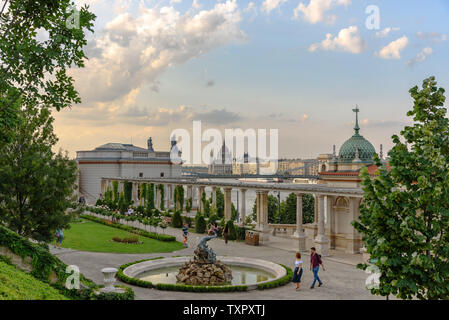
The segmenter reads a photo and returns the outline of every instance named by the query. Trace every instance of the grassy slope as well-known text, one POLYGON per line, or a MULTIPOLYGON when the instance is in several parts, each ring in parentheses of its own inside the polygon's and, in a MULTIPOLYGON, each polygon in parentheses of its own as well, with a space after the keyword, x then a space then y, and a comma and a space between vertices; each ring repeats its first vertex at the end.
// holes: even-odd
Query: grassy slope
POLYGON ((59 293, 59 292, 48 284, 40 281, 36 279, 32 276, 0 260, 0 300, 67 300, 67 298, 59 293))
POLYGON ((64 237, 62 247, 69 248, 77 250, 99 252, 122 253, 155 253, 175 251, 184 248, 180 242, 165 242, 140 236, 112 227, 107 226, 84 219, 82 219, 82 223, 72 223, 70 229, 64 230, 64 237), (120 243, 112 241, 113 236, 122 238, 129 237, 137 237, 142 244, 130 244, 120 243))

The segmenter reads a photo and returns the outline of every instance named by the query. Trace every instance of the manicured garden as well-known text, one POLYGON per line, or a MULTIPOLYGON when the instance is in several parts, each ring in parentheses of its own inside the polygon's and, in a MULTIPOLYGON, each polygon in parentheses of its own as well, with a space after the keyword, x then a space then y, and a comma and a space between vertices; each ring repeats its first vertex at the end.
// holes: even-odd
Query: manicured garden
POLYGON ((113 227, 102 224, 85 219, 81 219, 80 221, 71 223, 71 228, 64 231, 64 239, 62 247, 76 250, 98 252, 121 253, 151 253, 170 252, 182 249, 183 247, 181 243, 176 241, 162 241, 153 239, 113 227), (126 243, 113 241, 114 236, 122 239, 127 238, 138 238, 138 243, 126 243))

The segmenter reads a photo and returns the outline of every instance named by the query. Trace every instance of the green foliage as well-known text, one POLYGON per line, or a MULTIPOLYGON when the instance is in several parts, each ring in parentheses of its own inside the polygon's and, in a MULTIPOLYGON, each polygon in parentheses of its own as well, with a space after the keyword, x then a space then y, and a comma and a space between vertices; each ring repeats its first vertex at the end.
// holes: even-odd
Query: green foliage
MULTIPOLYGON (((434 77, 424 80, 421 90, 416 86, 409 91, 414 101, 413 109, 406 114, 413 117, 414 122, 413 126, 406 126, 401 132, 403 143, 396 134, 392 137, 394 145, 389 154, 391 170, 387 169, 376 155, 375 160, 378 169, 372 178, 365 167, 361 173, 364 199, 361 205, 359 221, 353 221, 354 227, 362 234, 371 263, 381 272, 379 288, 370 288, 373 294, 385 296, 393 295, 401 299, 449 299, 449 173, 449 121, 446 115, 444 89, 438 88, 434 77)), ((358 267, 366 270, 370 265, 362 264, 358 267)))
POLYGON ((0 259, 0 300, 67 300, 67 297, 63 295, 47 283, 37 280, 32 276, 20 270, 14 266, 6 263, 0 259))
POLYGON ((214 223, 216 223, 219 219, 217 215, 215 214, 213 214, 209 217, 208 222, 209 224, 214 223))
POLYGON ((147 212, 148 212, 154 209, 155 209, 155 185, 151 183, 146 185, 146 199, 145 197, 147 212))
POLYGON ((158 191, 159 189, 160 197, 160 210, 163 211, 165 210, 165 200, 164 202, 165 196, 165 189, 163 184, 159 184, 157 187, 158 191))
POLYGON ((49 284, 70 299, 90 299, 91 293, 97 286, 95 283, 80 274, 80 283, 85 287, 79 290, 75 289, 67 289, 65 286, 66 279, 70 274, 65 272, 67 267, 67 265, 54 256, 49 252, 48 245, 31 243, 31 242, 12 231, 0 225, 0 246, 3 246, 7 248, 13 253, 25 259, 27 257, 31 258, 31 262, 32 270, 31 275, 36 279, 49 284), (50 278, 52 275, 56 277, 56 282, 50 282, 50 278))
POLYGON ((174 202, 175 210, 179 209, 182 213, 184 206, 184 187, 181 185, 176 185, 174 191, 174 202))
POLYGON ((285 276, 279 279, 267 282, 260 284, 258 284, 257 289, 262 290, 273 288, 281 286, 288 284, 292 280, 293 276, 293 270, 288 267, 282 264, 280 265, 285 268, 287 273, 285 276))
POLYGON ((234 221, 236 220, 238 212, 237 211, 237 210, 232 202, 231 203, 231 220, 234 221))
POLYGON ((236 240, 237 238, 236 230, 234 224, 235 223, 231 220, 228 220, 226 223, 226 224, 228 228, 228 239, 231 240, 236 240))
POLYGON ((187 200, 186 207, 186 212, 189 213, 191 212, 192 208, 192 203, 193 201, 191 197, 187 200))
POLYGON ((116 204, 118 204, 119 198, 118 185, 118 181, 114 181, 112 182, 113 190, 113 202, 116 204))
POLYGON ((224 195, 220 188, 217 188, 216 191, 216 208, 218 217, 222 218, 223 216, 224 218, 224 195))
MULTIPOLYGON (((150 232, 129 226, 118 223, 109 223, 99 218, 93 216, 87 215, 82 215, 82 218, 90 220, 95 222, 104 224, 113 227, 117 228, 133 233, 146 237, 162 241, 176 241, 176 237, 168 235, 158 234, 159 233, 150 232)), ((89 211, 99 214, 104 214, 104 211, 100 209, 89 208, 89 211)), ((109 211, 106 211, 111 217, 113 213, 109 211)), ((122 216, 121 219, 125 219, 122 216)))
POLYGON ((182 212, 178 211, 179 210, 175 211, 172 217, 172 221, 171 222, 173 227, 176 228, 181 228, 183 224, 181 213, 182 212))
POLYGON ((21 108, 17 108, 17 103, 27 108, 54 108, 58 111, 81 101, 79 96, 74 87, 73 78, 67 74, 67 69, 84 67, 85 55, 82 49, 87 43, 84 31, 88 30, 93 32, 93 22, 95 15, 88 11, 88 7, 83 7, 79 12, 79 27, 75 28, 67 26, 66 22, 73 13, 70 9, 72 5, 70 0, 52 1, 32 1, 16 0, 3 2, 0 14, 0 142, 11 141, 15 140, 8 134, 16 125, 18 121, 17 115, 22 112, 21 108), (38 31, 48 35, 48 40, 40 40, 36 35, 38 31), (10 6, 5 10, 6 2, 10 6))
POLYGON ((133 183, 131 182, 125 181, 124 184, 124 198, 125 202, 128 206, 131 205, 132 201, 132 195, 133 183))
POLYGON ((195 232, 201 234, 205 232, 206 230, 206 222, 204 217, 201 213, 197 213, 195 217, 195 232))
POLYGON ((13 138, 9 144, 0 146, 0 222, 19 234, 40 241, 51 241, 57 229, 63 227, 67 227, 71 217, 64 212, 71 206, 71 200, 76 186, 77 174, 76 162, 61 153, 56 154, 51 150, 57 141, 52 125, 54 120, 51 116, 49 109, 24 108, 18 115, 18 124, 15 129, 10 132, 13 138))
POLYGON ((108 224, 97 223, 97 221, 89 221, 82 219, 81 223, 72 223, 70 230, 66 230, 62 247, 77 250, 95 252, 130 253, 140 254, 158 252, 170 252, 182 248, 181 243, 174 241, 159 241, 151 237, 146 237, 146 233, 138 234, 133 230, 120 229, 108 224))
POLYGON ((118 204, 118 208, 121 214, 124 214, 128 209, 128 204, 126 202, 123 192, 121 192, 119 197, 118 204))
POLYGON ((311 194, 304 194, 302 198, 303 208, 303 223, 305 224, 312 223, 314 222, 315 214, 315 199, 313 195, 311 194))

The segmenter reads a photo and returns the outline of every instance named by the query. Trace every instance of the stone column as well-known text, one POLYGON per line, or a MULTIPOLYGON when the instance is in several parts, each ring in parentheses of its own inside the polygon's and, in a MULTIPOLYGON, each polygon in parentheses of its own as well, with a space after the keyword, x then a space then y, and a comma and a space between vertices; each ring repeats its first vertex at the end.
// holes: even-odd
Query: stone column
POLYGON ((296 217, 296 221, 297 227, 296 231, 294 235, 298 240, 298 245, 299 251, 306 251, 306 236, 303 229, 303 194, 297 194, 297 200, 296 217))
POLYGON ((324 212, 324 195, 319 195, 318 198, 318 233, 316 238, 315 239, 315 246, 319 254, 323 256, 328 256, 329 254, 329 241, 325 234, 324 212))
POLYGON ((269 238, 268 215, 268 191, 257 191, 257 224, 255 229, 259 234, 259 242, 262 244, 270 239, 269 238))
POLYGON ((203 206, 202 197, 204 190, 205 192, 205 187, 203 186, 198 186, 198 190, 197 205, 198 210, 203 213, 204 208, 203 206))
POLYGON ((216 203, 216 195, 217 187, 212 187, 212 204, 215 209, 217 208, 216 203))
POLYGON ((171 209, 173 201, 173 186, 174 185, 171 184, 167 185, 167 210, 170 209, 171 209))
POLYGON ((138 197, 137 192, 138 194, 137 186, 139 185, 135 182, 133 182, 132 185, 132 200, 134 201, 134 205, 137 205, 138 201, 138 197))
POLYGON ((231 196, 232 188, 224 188, 224 212, 225 220, 227 221, 231 219, 232 211, 231 212, 232 203, 231 196))
POLYGON ((241 189, 241 210, 240 214, 241 220, 241 225, 245 225, 246 221, 246 193, 247 189, 241 189))
POLYGON ((159 211, 161 208, 161 194, 159 189, 155 184, 155 206, 159 211))
MULTIPOLYGON (((360 253, 361 241, 360 237, 358 233, 355 228, 351 225, 350 228, 351 232, 346 236, 347 242, 346 253, 354 254, 359 253, 360 253)), ((358 220, 360 213, 359 204, 360 198, 353 197, 349 197, 349 213, 351 222, 357 220, 358 220)))
POLYGON ((168 211, 169 207, 169 196, 168 185, 165 184, 163 185, 164 189, 164 198, 163 200, 165 205, 164 206, 166 211, 168 211))

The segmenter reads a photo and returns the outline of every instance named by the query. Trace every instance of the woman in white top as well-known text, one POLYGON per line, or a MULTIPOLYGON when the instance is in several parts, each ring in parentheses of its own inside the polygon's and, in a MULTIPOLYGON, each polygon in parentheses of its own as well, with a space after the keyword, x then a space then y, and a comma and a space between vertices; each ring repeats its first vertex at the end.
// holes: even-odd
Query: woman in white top
POLYGON ((300 289, 302 273, 303 273, 303 267, 302 269, 303 263, 303 262, 301 258, 301 255, 298 251, 296 254, 295 268, 292 281, 294 283, 296 283, 296 291, 299 291, 300 289))

